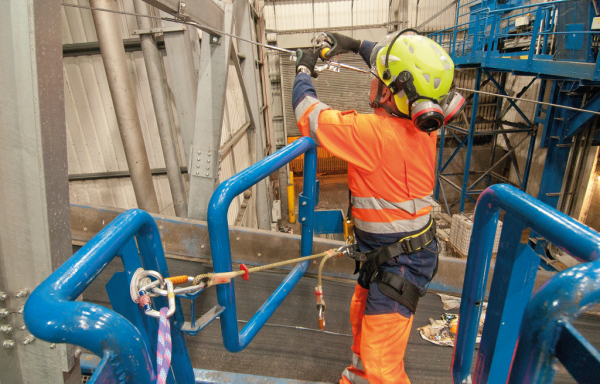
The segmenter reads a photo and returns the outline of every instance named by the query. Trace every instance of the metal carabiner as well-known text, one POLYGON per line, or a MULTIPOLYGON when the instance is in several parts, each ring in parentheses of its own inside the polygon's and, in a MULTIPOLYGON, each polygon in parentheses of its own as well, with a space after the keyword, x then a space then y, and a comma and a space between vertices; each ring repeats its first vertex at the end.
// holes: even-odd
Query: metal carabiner
MULTIPOLYGON (((167 292, 168 304, 167 318, 171 317, 175 313, 176 307, 174 290, 172 281, 166 280, 165 281, 166 288, 167 292)), ((160 312, 153 309, 149 306, 150 309, 145 309, 146 315, 156 318, 160 318, 160 312)))

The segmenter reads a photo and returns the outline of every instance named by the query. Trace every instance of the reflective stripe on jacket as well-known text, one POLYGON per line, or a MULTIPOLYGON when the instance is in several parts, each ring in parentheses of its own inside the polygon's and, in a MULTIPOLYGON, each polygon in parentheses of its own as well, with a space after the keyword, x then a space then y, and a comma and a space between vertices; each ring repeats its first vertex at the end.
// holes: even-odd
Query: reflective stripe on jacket
POLYGON ((299 128, 304 136, 310 136, 333 155, 348 161, 348 181, 352 196, 353 207, 352 211, 356 227, 364 231, 374 233, 386 233, 409 232, 422 228, 428 223, 431 207, 431 194, 434 186, 436 133, 428 134, 417 129, 410 120, 369 114, 359 114, 355 111, 341 111, 333 110, 317 99, 309 75, 301 74, 297 76, 295 86, 309 90, 294 106, 299 128))

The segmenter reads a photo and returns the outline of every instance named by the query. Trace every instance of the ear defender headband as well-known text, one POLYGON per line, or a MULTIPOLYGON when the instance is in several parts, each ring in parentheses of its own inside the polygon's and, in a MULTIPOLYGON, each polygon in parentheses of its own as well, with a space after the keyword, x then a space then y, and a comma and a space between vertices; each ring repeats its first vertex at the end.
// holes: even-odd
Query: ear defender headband
MULTIPOLYGON (((389 66, 389 57, 391 48, 398 38, 405 33, 412 32, 418 34, 417 30, 411 28, 403 30, 393 38, 386 53, 384 64, 386 68, 382 75, 383 80, 393 80, 387 86, 394 96, 403 89, 407 97, 409 104, 410 117, 416 127, 426 133, 430 133, 440 128, 444 125, 452 121, 456 115, 458 115, 466 103, 464 97, 456 92, 452 91, 447 94, 442 101, 442 107, 436 99, 420 95, 414 85, 412 73, 407 70, 403 71, 399 75, 392 79, 392 75, 389 66)), ((374 105, 381 106, 379 102, 380 96, 380 90, 378 90, 378 94, 376 99, 371 106, 377 109, 374 105)))

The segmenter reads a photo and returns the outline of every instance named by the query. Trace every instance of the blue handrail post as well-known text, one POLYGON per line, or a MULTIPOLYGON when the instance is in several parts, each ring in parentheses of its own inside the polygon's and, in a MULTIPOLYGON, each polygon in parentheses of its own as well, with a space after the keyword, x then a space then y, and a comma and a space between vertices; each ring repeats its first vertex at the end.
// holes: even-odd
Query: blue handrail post
MULTIPOLYGON (((472 238, 469 248, 461 301, 459 323, 459 331, 456 337, 453 359, 452 374, 454 383, 462 383, 471 373, 471 367, 476 340, 477 331, 484 301, 488 274, 493 251, 493 246, 499 215, 499 208, 480 204, 480 197, 476 206, 472 238)), ((484 196, 486 192, 484 191, 481 196, 484 196)))
MULTIPOLYGON (((302 224, 301 256, 312 255, 313 235, 313 223, 316 194, 316 172, 317 156, 316 145, 311 138, 303 137, 227 180, 220 185, 211 197, 208 210, 208 226, 214 269, 216 273, 232 271, 231 251, 227 218, 227 211, 232 200, 247 189, 297 157, 304 154, 304 166, 303 191, 299 199, 300 205, 299 217, 302 224)), ((234 282, 217 285, 218 303, 225 308, 220 318, 224 345, 231 353, 243 350, 267 321, 307 270, 309 261, 297 265, 239 333, 235 297, 234 282)))
MULTIPOLYGON (((465 160, 465 168, 463 178, 463 182, 461 190, 460 205, 460 212, 463 212, 468 190, 468 178, 470 171, 470 166, 473 144, 476 128, 476 120, 479 97, 479 93, 475 93, 473 96, 471 116, 469 130, 467 148, 467 154, 465 160)), ((479 92, 481 84, 482 67, 477 68, 474 90, 479 92)))
POLYGON ((476 372, 476 382, 485 383, 505 383, 508 375, 521 322, 525 308, 531 297, 540 260, 538 256, 528 245, 520 243, 522 234, 526 227, 510 213, 506 212, 504 219, 505 228, 502 233, 500 241, 502 245, 498 251, 494 272, 503 278, 493 279, 486 314, 486 321, 478 353, 478 362, 479 366, 476 372))
POLYGON ((577 381, 583 383, 597 382, 600 354, 570 323, 583 312, 600 302, 600 261, 578 265, 556 275, 544 284, 528 304, 519 333, 519 341, 508 383, 541 383, 550 382, 554 375, 554 362, 557 357, 577 381))
MULTIPOLYGON (((547 382, 543 380, 530 380, 538 368, 543 370, 557 342, 557 335, 552 329, 559 330, 558 323, 563 324, 571 320, 592 304, 600 302, 600 269, 600 234, 512 186, 497 184, 486 189, 480 196, 476 207, 473 229, 467 262, 460 312, 460 317, 453 358, 452 374, 454 383, 470 382, 473 355, 492 254, 497 222, 500 208, 506 212, 488 309, 478 358, 473 376, 473 383, 482 383, 487 376, 490 383, 506 382, 507 368, 511 361, 510 341, 516 340, 514 326, 521 321, 521 328, 517 353, 511 371, 511 383, 547 382), (524 303, 529 296, 537 270, 532 250, 516 241, 520 240, 518 235, 523 228, 529 228, 582 262, 595 261, 562 272, 543 285, 523 312, 524 303), (515 312, 511 315, 523 320, 508 319, 502 309, 508 306, 515 312), (492 344, 497 339, 507 344, 497 349, 492 344), (532 325, 532 318, 539 317, 532 325), (526 342, 522 342, 523 338, 531 338, 526 342), (493 351, 494 356, 485 356, 493 351)), ((596 366, 600 371, 600 353, 589 351, 582 341, 579 350, 588 350, 590 356, 596 358, 596 366)), ((561 338, 579 339, 575 333, 562 328, 561 338)))
MULTIPOLYGON (((164 278, 169 276, 159 233, 153 218, 147 213, 137 208, 121 214, 108 225, 37 287, 26 302, 24 313, 25 324, 31 333, 42 340, 55 343, 68 343, 84 347, 103 359, 119 381, 137 383, 154 383, 156 379, 154 364, 155 358, 147 341, 156 339, 157 335, 142 335, 148 329, 139 329, 120 314, 96 304, 74 301, 117 255, 122 255, 126 266, 138 264, 141 256, 143 268, 158 271, 164 278), (137 241, 137 250, 131 241, 134 237, 137 241)), ((193 382, 193 374, 185 340, 181 335, 173 335, 173 351, 179 351, 180 359, 173 359, 174 371, 178 382, 193 382)), ((164 298, 157 298, 160 306, 164 306, 166 302, 164 298)), ((179 306, 175 316, 183 316, 179 306)), ((129 297, 129 290, 121 293, 129 297)))

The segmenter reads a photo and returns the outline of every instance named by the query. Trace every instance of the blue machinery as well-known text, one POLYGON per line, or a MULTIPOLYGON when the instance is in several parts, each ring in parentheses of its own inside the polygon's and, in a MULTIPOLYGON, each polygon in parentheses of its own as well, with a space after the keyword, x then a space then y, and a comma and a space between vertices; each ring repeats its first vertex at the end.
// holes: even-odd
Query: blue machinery
MULTIPOLYGON (((579 382, 595 382, 600 374, 600 355, 570 323, 587 308, 600 302, 600 234, 511 186, 495 185, 483 192, 477 206, 460 311, 460 324, 453 361, 453 378, 455 383, 463 383, 470 376, 475 342, 491 258, 499 211, 506 211, 484 329, 473 379, 475 383, 505 383, 510 371, 510 383, 538 383, 551 381, 554 373, 552 364, 556 356, 579 382), (585 263, 558 274, 551 279, 531 298, 532 290, 540 259, 529 245, 520 243, 522 231, 530 228, 585 263)), ((27 327, 36 336, 48 342, 77 344, 103 358, 89 383, 127 382, 134 383, 154 383, 156 379, 154 372, 158 321, 147 316, 122 292, 128 292, 132 274, 138 267, 158 271, 164 278, 169 276, 158 230, 152 216, 140 210, 130 210, 117 217, 39 286, 27 301, 24 314, 27 327), (116 255, 122 258, 126 270, 115 274, 106 286, 114 310, 75 300, 116 255)), ((316 168, 316 148, 311 138, 302 138, 221 184, 210 200, 208 225, 215 273, 232 271, 227 220, 227 210, 233 198, 298 155, 305 153, 305 180, 300 202, 300 220, 302 224, 301 256, 311 255, 314 208, 317 197, 316 168)), ((183 333, 194 335, 219 314, 225 347, 232 352, 241 351, 254 337, 306 271, 308 262, 298 264, 242 330, 238 331, 234 283, 217 285, 218 305, 197 321, 195 326, 184 320, 178 297, 175 315, 171 318, 173 349, 172 367, 168 383, 194 383, 195 379, 183 333)), ((166 307, 165 297, 156 297, 154 307, 166 307)))
MULTIPOLYGON (((598 1, 564 0, 522 5, 528 1, 518 0, 465 0, 457 2, 456 26, 428 35, 447 50, 458 68, 476 68, 475 92, 490 82, 496 87, 501 95, 506 95, 505 84, 508 73, 542 79, 537 101, 543 101, 549 83, 550 103, 558 104, 593 111, 600 111, 600 95, 589 91, 600 81, 600 58, 598 54, 598 39, 600 31, 591 29, 592 20, 597 14, 598 1), (526 18, 525 25, 516 25, 517 18, 526 18), (494 77, 491 72, 500 73, 500 78, 494 77), (468 17, 468 21, 459 24, 460 20, 468 17)), ((441 131, 441 144, 439 149, 435 198, 444 202, 448 211, 456 204, 463 213, 467 201, 475 203, 477 196, 493 181, 511 184, 525 192, 527 187, 539 123, 544 127, 540 146, 548 150, 538 199, 568 214, 574 205, 574 187, 581 164, 574 160, 580 152, 586 154, 592 141, 597 139, 593 114, 537 105, 533 121, 510 98, 508 107, 501 111, 502 101, 499 97, 492 131, 476 130, 479 93, 473 93, 470 120, 463 125, 453 124, 441 131), (483 136, 492 136, 492 148, 490 168, 482 172, 470 172, 474 138, 483 136), (461 183, 454 182, 446 169, 459 152, 466 148, 465 166, 461 183), (494 170, 509 156, 519 181, 515 184, 494 170), (447 161, 443 159, 445 134, 455 138, 459 143, 447 161), (507 154, 500 160, 494 158, 498 135, 503 135, 509 146, 507 154), (528 145, 524 168, 520 169, 514 151, 522 144, 528 145), (513 108, 523 119, 523 123, 506 122, 503 117, 513 108), (455 202, 447 200, 443 186, 449 186, 461 193, 455 202), (506 134, 526 133, 526 137, 512 147, 506 134), (469 184, 469 175, 475 173, 478 178, 469 184), (511 129, 502 129, 506 124, 511 129)), ((514 96, 520 97, 533 85, 533 80, 514 96)))

